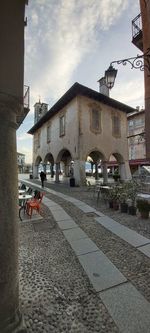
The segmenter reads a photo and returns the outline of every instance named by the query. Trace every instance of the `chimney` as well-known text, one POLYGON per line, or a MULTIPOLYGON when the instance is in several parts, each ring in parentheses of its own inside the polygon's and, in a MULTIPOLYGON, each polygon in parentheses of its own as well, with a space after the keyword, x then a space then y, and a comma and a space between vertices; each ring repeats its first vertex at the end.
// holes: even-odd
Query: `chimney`
POLYGON ((140 106, 136 106, 136 110, 139 111, 140 111, 140 106))
POLYGON ((103 77, 96 82, 99 82, 99 92, 104 95, 109 97, 109 89, 106 85, 106 81, 105 77, 103 77))

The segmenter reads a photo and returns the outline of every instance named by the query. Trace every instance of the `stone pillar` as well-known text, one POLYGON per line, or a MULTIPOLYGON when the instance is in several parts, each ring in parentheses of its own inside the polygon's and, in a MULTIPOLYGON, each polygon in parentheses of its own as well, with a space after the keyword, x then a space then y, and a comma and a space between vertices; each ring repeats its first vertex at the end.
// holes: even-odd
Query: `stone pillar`
POLYGON ((50 166, 51 179, 52 177, 53 179, 54 173, 54 169, 53 171, 54 167, 52 163, 50 166))
POLYGON ((95 166, 95 180, 98 180, 99 177, 98 172, 98 163, 96 161, 95 166))
POLYGON ((74 164, 73 167, 74 171, 75 185, 81 186, 79 185, 84 185, 86 184, 86 180, 85 165, 85 161, 78 160, 74 160, 74 164))
POLYGON ((43 168, 45 175, 46 173, 46 164, 43 164, 43 168))
POLYGON ((67 177, 69 176, 69 165, 68 164, 64 164, 64 176, 67 177))
POLYGON ((33 178, 38 178, 38 165, 34 165, 33 163, 33 178))
POLYGON ((56 171, 55 182, 57 182, 58 184, 59 180, 59 175, 60 167, 60 163, 56 163, 56 171))
POLYGON ((20 333, 26 332, 22 325, 22 318, 19 309, 19 289, 18 266, 18 211, 17 207, 18 199, 18 186, 17 163, 16 140, 16 116, 15 112, 17 112, 18 105, 6 95, 0 94, 0 132, 1 136, 0 141, 0 155, 1 159, 0 168, 0 333, 20 333))
POLYGON ((105 162, 102 162, 102 166, 103 178, 103 183, 106 184, 108 183, 108 179, 107 166, 107 162, 103 161, 105 162))
POLYGON ((112 172, 113 175, 115 170, 114 166, 113 165, 111 168, 112 172))
POLYGON ((138 165, 138 174, 140 177, 141 173, 141 165, 138 165))
POLYGON ((123 181, 132 179, 131 173, 128 161, 126 161, 124 162, 119 164, 119 169, 120 179, 123 180, 123 181))

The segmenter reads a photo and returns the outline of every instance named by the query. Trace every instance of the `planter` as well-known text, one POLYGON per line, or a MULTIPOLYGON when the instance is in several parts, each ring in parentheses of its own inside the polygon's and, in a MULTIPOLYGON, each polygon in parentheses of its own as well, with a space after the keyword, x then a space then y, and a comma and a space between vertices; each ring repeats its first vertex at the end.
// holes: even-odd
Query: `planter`
POLYGON ((141 218, 148 219, 149 217, 150 208, 150 204, 147 200, 139 199, 137 201, 137 207, 141 215, 141 218))
POLYGON ((131 215, 136 215, 136 210, 137 210, 135 206, 129 206, 128 209, 128 213, 131 215))
POLYGON ((115 201, 113 201, 113 209, 115 210, 119 210, 119 203, 115 201))
POLYGON ((141 218, 146 219, 150 218, 149 217, 149 211, 140 211, 141 217, 141 218))
POLYGON ((109 208, 113 209, 113 201, 111 199, 109 202, 109 208))
POLYGON ((121 203, 120 207, 121 211, 121 213, 127 213, 128 211, 128 204, 126 203, 121 203))

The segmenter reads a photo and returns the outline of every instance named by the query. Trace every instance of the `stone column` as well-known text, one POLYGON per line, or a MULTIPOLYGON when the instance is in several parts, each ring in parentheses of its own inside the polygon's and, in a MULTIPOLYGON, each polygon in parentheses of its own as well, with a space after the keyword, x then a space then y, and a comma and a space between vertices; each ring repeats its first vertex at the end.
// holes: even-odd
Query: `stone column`
POLYGON ((51 164, 50 167, 51 178, 53 178, 54 174, 54 172, 53 168, 54 168, 53 164, 51 164))
POLYGON ((46 176, 45 180, 47 180, 46 169, 47 164, 43 164, 43 170, 46 176))
POLYGON ((67 177, 69 176, 69 165, 68 164, 64 164, 64 176, 67 177))
POLYGON ((22 318, 19 309, 19 289, 18 266, 18 211, 17 207, 18 199, 18 186, 17 163, 16 140, 16 113, 18 105, 13 100, 6 95, 0 94, 0 153, 1 162, 0 165, 0 333, 20 333, 26 332, 22 325, 22 318))
POLYGON ((84 185, 86 184, 86 180, 85 165, 85 161, 78 160, 74 160, 74 164, 73 167, 74 171, 75 185, 81 186, 79 185, 84 185))
POLYGON ((98 172, 98 163, 96 161, 95 166, 95 180, 98 180, 99 177, 98 172))
POLYGON ((33 178, 38 178, 38 165, 34 165, 33 163, 33 178))
POLYGON ((56 171, 55 182, 57 182, 58 184, 59 180, 59 175, 60 167, 60 163, 56 163, 56 171))
POLYGON ((119 164, 119 169, 120 179, 123 180, 123 181, 132 179, 131 173, 128 161, 126 161, 124 162, 119 164))
POLYGON ((102 164, 103 179, 103 183, 106 184, 108 183, 108 179, 107 166, 107 162, 103 161, 102 164))
POLYGON ((46 164, 43 164, 43 168, 45 175, 46 173, 46 164))
POLYGON ((138 174, 140 177, 141 173, 141 165, 138 165, 138 174))

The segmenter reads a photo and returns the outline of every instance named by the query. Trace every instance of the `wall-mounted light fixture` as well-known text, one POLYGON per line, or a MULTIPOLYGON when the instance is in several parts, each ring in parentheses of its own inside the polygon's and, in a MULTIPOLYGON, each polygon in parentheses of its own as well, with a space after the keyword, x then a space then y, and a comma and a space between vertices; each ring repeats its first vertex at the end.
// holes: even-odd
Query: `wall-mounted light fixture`
POLYGON ((113 67, 113 63, 114 64, 120 65, 118 64, 127 65, 128 63, 131 65, 131 69, 139 69, 144 72, 145 68, 148 72, 148 76, 150 76, 150 48, 148 48, 146 52, 144 54, 140 55, 138 55, 135 57, 128 58, 111 62, 109 67, 105 72, 106 85, 110 90, 114 85, 115 79, 117 74, 117 70, 113 67))

